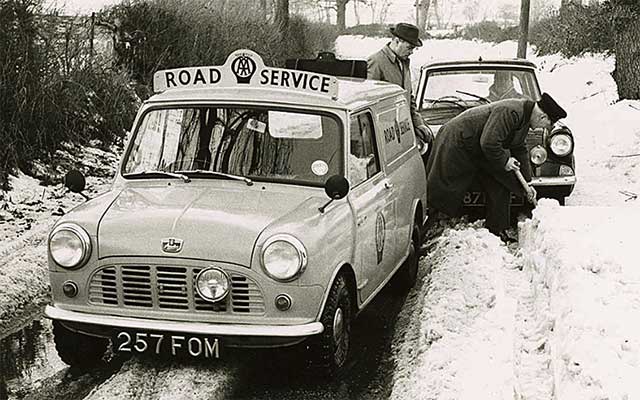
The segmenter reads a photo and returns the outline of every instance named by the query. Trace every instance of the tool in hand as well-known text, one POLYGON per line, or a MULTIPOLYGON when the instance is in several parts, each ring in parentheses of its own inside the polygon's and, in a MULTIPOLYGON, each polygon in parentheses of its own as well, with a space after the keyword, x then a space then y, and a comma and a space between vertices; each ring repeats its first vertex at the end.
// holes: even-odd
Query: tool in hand
MULTIPOLYGON (((524 177, 520 171, 521 170, 514 170, 515 173, 518 179, 525 190, 525 192, 528 192, 529 186, 524 177)), ((537 199, 534 197, 532 201, 532 205, 537 206, 537 199)))

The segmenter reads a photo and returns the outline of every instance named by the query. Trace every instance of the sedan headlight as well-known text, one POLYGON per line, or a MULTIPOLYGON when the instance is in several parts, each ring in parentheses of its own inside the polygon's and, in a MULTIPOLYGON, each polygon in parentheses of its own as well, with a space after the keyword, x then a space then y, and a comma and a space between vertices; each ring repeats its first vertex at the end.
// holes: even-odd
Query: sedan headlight
POLYGON ((263 267, 268 275, 274 279, 280 281, 288 281, 292 280, 305 270, 307 262, 307 253, 305 248, 301 242, 296 238, 287 234, 279 234, 271 237, 264 244, 261 256, 261 260, 263 267))
POLYGON ((551 150, 555 155, 560 156, 565 156, 571 152, 573 147, 573 141, 570 135, 562 134, 555 134, 550 140, 550 146, 551 150))
POLYGON ((530 150, 530 159, 532 163, 536 165, 540 165, 544 163, 547 159, 547 152, 542 146, 538 145, 539 146, 536 146, 530 150))
POLYGON ((49 252, 54 262, 62 267, 70 269, 79 267, 85 264, 89 258, 91 253, 91 242, 88 233, 78 225, 70 223, 63 223, 56 227, 49 236, 49 252))

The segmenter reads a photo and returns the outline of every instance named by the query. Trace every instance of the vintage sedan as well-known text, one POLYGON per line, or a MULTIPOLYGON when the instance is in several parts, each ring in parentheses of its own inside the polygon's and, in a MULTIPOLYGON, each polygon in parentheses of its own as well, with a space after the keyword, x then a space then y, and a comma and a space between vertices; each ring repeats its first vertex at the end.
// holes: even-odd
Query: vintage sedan
MULTIPOLYGON (((480 60, 437 62, 422 66, 417 91, 416 100, 419 111, 429 126, 436 133, 443 124, 467 109, 507 98, 529 98, 537 101, 542 94, 536 75, 535 63, 522 59, 480 60)), ((566 196, 570 196, 576 182, 574 152, 574 138, 572 132, 562 121, 558 121, 550 131, 530 131, 527 141, 533 175, 532 183, 540 197, 554 198, 564 206, 566 196)), ((468 206, 483 206, 485 197, 481 190, 469 192, 464 203, 468 206)), ((514 195, 511 205, 523 205, 523 199, 514 195)))

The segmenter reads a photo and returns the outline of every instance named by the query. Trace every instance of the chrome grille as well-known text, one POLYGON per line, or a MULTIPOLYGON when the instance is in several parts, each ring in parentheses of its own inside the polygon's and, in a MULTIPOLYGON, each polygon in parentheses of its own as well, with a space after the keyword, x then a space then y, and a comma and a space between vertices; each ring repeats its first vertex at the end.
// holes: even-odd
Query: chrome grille
POLYGON ((543 133, 539 131, 535 131, 533 132, 529 131, 529 132, 526 136, 526 141, 525 139, 526 145, 528 150, 530 150, 537 145, 540 145, 544 147, 544 140, 543 133))
POLYGON ((231 280, 231 288, 230 293, 223 301, 216 303, 207 302, 200 297, 195 289, 195 282, 197 275, 202 269, 182 266, 126 265, 118 265, 103 268, 97 271, 91 279, 89 286, 89 302, 93 304, 111 306, 165 310, 181 310, 208 313, 263 314, 265 310, 263 294, 255 282, 247 276, 231 271, 226 271, 231 280))

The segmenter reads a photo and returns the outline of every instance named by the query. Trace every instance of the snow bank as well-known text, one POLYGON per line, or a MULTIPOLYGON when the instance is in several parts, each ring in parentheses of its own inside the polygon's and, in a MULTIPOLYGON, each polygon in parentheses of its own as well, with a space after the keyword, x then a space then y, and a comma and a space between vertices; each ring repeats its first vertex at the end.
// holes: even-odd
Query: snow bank
POLYGON ((582 207, 559 207, 554 201, 542 200, 533 217, 521 224, 520 230, 525 269, 538 293, 543 307, 547 308, 552 325, 550 332, 550 342, 555 398, 560 400, 599 399, 640 399, 640 383, 637 378, 640 372, 640 269, 638 263, 640 253, 635 232, 640 224, 640 208, 582 207))
POLYGON ((445 230, 422 261, 422 268, 433 268, 419 295, 424 297, 423 307, 418 309, 416 317, 421 321, 418 343, 407 341, 398 341, 401 346, 412 348, 398 351, 399 354, 414 353, 398 360, 398 368, 394 377, 394 385, 391 398, 398 399, 512 399, 515 382, 512 350, 514 317, 516 313, 516 303, 505 287, 503 265, 514 266, 515 260, 498 238, 476 224, 462 224, 445 230))

